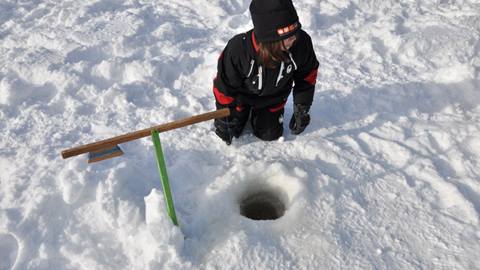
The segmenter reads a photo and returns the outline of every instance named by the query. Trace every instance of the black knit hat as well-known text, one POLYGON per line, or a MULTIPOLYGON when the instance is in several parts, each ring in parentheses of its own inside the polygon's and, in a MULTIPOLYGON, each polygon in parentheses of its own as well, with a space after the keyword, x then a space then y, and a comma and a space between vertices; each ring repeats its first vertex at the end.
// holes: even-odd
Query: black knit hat
POLYGON ((301 27, 296 11, 291 0, 252 0, 250 7, 250 11, 254 27, 255 38, 260 42, 268 42, 282 40, 294 35, 301 27))

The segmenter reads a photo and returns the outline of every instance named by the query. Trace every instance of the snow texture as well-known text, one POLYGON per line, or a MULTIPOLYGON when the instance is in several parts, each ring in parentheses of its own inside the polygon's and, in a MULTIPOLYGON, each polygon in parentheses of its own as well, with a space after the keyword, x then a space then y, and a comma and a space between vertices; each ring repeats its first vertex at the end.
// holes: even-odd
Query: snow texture
MULTIPOLYGON (((151 141, 147 138, 121 145, 126 155, 87 166, 84 156, 63 160, 59 153, 64 149, 215 109, 211 87, 218 56, 229 38, 252 27, 247 0, 152 1, 87 0, 83 1, 1 0, 0 5, 0 219, 0 269, 446 269, 480 269, 480 61, 480 2, 475 0, 401 1, 354 1, 312 0, 294 1, 304 29, 311 34, 320 65, 315 98, 311 111, 312 123, 301 136, 292 136, 287 127, 281 140, 266 143, 255 138, 248 126, 244 135, 227 147, 212 131, 211 121, 161 134, 171 185, 180 226, 174 227, 167 216, 151 141), (253 221, 239 215, 239 200, 260 189, 276 193, 288 209, 282 218, 269 221, 253 221)), ((284 117, 289 120, 293 112, 290 99, 284 117)))

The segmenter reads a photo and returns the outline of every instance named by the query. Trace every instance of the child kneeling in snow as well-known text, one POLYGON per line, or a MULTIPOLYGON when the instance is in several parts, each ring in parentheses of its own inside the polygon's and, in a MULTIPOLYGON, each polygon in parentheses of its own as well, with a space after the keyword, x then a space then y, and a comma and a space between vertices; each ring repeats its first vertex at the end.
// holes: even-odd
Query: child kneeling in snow
POLYGON ((218 59, 217 75, 213 83, 213 88, 217 109, 228 107, 231 113, 229 117, 214 120, 215 133, 229 145, 235 135, 238 139, 250 116, 254 135, 263 140, 275 140, 282 136, 284 107, 293 87, 294 113, 289 124, 292 134, 296 135, 302 133, 310 122, 309 110, 313 100, 318 64, 310 36, 302 30, 296 11, 291 0, 253 0, 250 5, 250 11, 254 27, 252 30, 235 36, 229 41, 218 59))

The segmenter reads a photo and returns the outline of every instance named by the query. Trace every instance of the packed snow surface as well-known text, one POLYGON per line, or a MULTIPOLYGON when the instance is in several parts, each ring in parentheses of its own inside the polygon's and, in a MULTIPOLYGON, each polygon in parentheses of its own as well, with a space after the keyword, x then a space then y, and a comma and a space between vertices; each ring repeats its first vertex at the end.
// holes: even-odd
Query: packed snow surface
POLYGON ((0 269, 414 269, 480 269, 480 17, 480 4, 477 0, 401 1, 294 0, 304 29, 311 35, 320 65, 311 124, 301 136, 291 136, 286 125, 292 114, 291 99, 286 107, 284 136, 279 141, 263 142, 253 136, 250 127, 229 147, 215 136, 211 121, 160 134, 180 226, 173 226, 166 213, 152 142, 147 138, 121 145, 126 155, 87 166, 85 155, 63 160, 59 154, 64 149, 205 112, 215 110, 211 86, 218 56, 229 38, 252 28, 247 0, 116 1, 112 0, 59 1, 41 0, 1 0, 0 11, 0 269), (276 220, 256 221, 240 216, 239 203, 242 198, 261 189, 275 193, 286 206, 285 215, 276 220))

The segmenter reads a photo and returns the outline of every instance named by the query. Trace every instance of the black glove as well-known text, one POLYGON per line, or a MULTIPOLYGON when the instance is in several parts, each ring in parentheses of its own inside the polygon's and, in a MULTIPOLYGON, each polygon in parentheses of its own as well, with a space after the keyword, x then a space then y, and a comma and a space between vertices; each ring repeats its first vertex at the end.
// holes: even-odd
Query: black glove
POLYGON ((308 112, 309 112, 310 106, 302 104, 295 104, 294 107, 294 112, 290 121, 289 126, 290 129, 292 134, 297 135, 303 132, 310 122, 310 116, 308 112))
POLYGON ((239 121, 237 118, 227 119, 229 118, 223 118, 221 119, 215 119, 214 122, 215 131, 216 135, 226 142, 227 145, 230 145, 234 136, 238 138, 242 130, 238 131, 239 121))

